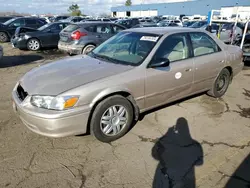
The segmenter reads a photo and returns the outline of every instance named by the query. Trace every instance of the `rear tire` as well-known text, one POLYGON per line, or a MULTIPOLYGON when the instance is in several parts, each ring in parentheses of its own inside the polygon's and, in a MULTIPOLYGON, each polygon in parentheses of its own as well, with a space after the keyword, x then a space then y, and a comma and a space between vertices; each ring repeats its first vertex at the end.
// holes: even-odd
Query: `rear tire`
POLYGON ((7 33, 3 32, 0 32, 0 42, 5 43, 3 42, 8 42, 9 40, 9 35, 8 37, 7 33))
POLYGON ((33 39, 29 39, 27 43, 27 49, 31 51, 38 51, 41 47, 40 41, 38 39, 32 38, 33 39))
POLYGON ((82 51, 82 54, 86 54, 92 51, 96 46, 94 45, 88 45, 84 47, 82 51))
POLYGON ((220 73, 218 77, 216 79, 212 88, 208 91, 208 95, 213 96, 211 97, 219 98, 223 96, 226 92, 228 88, 231 81, 231 75, 228 69, 224 68, 220 73))
POLYGON ((92 115, 90 126, 91 134, 95 136, 99 141, 103 142, 108 143, 120 138, 125 135, 131 126, 133 122, 134 113, 133 112, 133 108, 130 102, 125 98, 119 95, 115 95, 107 98, 100 102, 96 107, 92 115))

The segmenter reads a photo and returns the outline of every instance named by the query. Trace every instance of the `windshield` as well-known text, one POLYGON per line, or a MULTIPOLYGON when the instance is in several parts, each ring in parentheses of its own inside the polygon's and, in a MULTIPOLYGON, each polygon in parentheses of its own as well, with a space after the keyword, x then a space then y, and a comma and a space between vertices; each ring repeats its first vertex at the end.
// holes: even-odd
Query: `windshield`
POLYGON ((37 29, 40 31, 41 31, 47 28, 53 24, 51 23, 44 25, 37 29))
POLYGON ((145 58, 146 58, 157 42, 159 40, 160 36, 155 34, 141 33, 131 32, 121 32, 100 45, 96 48, 95 48, 91 53, 87 54, 94 58, 97 58, 105 60, 112 63, 116 63, 120 64, 127 65, 137 66, 141 64, 145 58))
POLYGON ((206 22, 196 22, 189 27, 194 28, 200 28, 206 24, 208 23, 206 22))
POLYGON ((14 18, 11 19, 3 23, 4 25, 8 25, 16 19, 14 18))

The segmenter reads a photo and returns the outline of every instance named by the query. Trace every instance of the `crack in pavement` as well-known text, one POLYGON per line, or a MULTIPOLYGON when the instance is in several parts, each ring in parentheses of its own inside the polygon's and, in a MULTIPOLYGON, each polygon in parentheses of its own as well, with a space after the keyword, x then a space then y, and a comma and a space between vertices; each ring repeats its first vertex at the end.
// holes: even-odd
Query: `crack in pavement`
POLYGON ((212 147, 214 146, 221 145, 233 148, 243 149, 247 147, 250 147, 250 140, 247 144, 239 145, 234 145, 222 142, 209 142, 204 140, 199 144, 204 145, 208 145, 212 147))
POLYGON ((242 181, 248 184, 249 187, 250 185, 250 181, 243 178, 239 176, 235 175, 231 175, 231 176, 222 172, 223 171, 219 171, 217 172, 221 174, 223 178, 220 179, 222 179, 226 177, 231 178, 242 181))
POLYGON ((84 188, 86 180, 86 177, 80 169, 78 169, 78 172, 80 176, 81 180, 81 186, 80 184, 79 188, 84 188))
POLYGON ((222 113, 232 112, 231 111, 229 105, 223 98, 218 99, 223 102, 226 108, 227 109, 223 112, 222 113))

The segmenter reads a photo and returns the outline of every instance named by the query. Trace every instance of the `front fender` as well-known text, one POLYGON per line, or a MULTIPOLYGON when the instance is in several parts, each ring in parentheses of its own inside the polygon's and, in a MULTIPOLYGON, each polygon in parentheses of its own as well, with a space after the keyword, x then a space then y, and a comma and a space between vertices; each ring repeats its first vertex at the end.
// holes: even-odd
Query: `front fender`
POLYGON ((98 93, 91 102, 90 105, 91 109, 98 101, 100 101, 104 98, 110 95, 114 95, 112 94, 123 92, 128 94, 132 96, 133 96, 132 92, 127 88, 119 87, 114 87, 112 88, 108 88, 98 93))

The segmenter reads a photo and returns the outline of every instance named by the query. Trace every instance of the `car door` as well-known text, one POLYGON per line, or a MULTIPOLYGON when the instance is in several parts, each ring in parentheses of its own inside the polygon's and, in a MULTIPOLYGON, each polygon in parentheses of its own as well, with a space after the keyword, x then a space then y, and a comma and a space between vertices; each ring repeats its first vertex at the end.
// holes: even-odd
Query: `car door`
POLYGON ((43 35, 42 38, 43 44, 48 47, 57 46, 58 44, 59 38, 60 40, 59 34, 60 32, 63 28, 63 23, 58 23, 54 24, 49 27, 45 30, 43 35))
POLYGON ((177 34, 173 34, 169 36, 162 42, 160 46, 157 50, 151 61, 149 67, 155 64, 165 60, 169 60, 170 64, 168 67, 149 68, 146 70, 145 93, 145 105, 147 109, 149 109, 186 96, 191 93, 194 73, 194 65, 190 50, 191 46, 190 42, 186 33, 181 33, 177 34))
POLYGON ((204 90, 211 88, 211 86, 214 80, 221 70, 224 65, 225 59, 225 54, 221 49, 217 43, 207 34, 203 32, 192 32, 189 34, 191 40, 194 59, 195 70, 194 77, 194 81, 193 92, 204 90))
POLYGON ((105 41, 111 37, 112 35, 113 37, 112 31, 110 25, 111 24, 98 24, 96 27, 96 36, 98 44, 99 44, 105 41))

